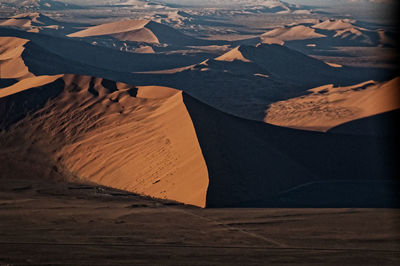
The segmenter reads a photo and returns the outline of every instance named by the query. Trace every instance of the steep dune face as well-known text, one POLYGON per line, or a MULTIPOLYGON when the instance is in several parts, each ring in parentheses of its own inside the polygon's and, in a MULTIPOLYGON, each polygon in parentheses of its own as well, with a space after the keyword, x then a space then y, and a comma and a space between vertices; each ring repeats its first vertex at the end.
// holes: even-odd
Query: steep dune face
MULTIPOLYGON (((208 173, 191 119, 183 102, 181 92, 170 88, 146 87, 134 87, 101 79, 82 76, 66 75, 56 81, 60 95, 49 99, 46 104, 12 128, 8 136, 15 136, 24 131, 26 145, 30 146, 34 143, 41 143, 36 148, 45 153, 62 169, 71 175, 83 180, 158 198, 165 198, 202 207, 205 206, 208 183, 208 173)), ((21 99, 23 92, 36 92, 38 88, 34 87, 18 94, 21 99)), ((3 97, 0 103, 8 102, 8 97, 3 97)))
POLYGON ((400 79, 396 78, 390 81, 381 83, 377 83, 373 81, 366 82, 352 86, 344 87, 334 87, 330 85, 320 87, 310 90, 311 94, 271 104, 266 113, 265 122, 281 126, 311 130, 322 131, 326 131, 334 127, 347 122, 391 111, 395 110, 400 108, 400 79))
POLYGON ((21 56, 25 49, 24 46, 29 40, 15 37, 0 37, 0 79, 19 79, 25 77, 32 76, 34 75, 30 73, 21 56))

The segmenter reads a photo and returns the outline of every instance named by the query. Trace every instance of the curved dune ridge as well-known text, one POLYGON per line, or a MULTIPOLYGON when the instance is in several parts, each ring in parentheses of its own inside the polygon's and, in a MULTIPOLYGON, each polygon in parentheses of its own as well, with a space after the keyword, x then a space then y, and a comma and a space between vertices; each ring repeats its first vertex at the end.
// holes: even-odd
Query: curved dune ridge
POLYGON ((120 40, 127 41, 131 41, 151 43, 159 43, 159 41, 153 32, 145 27, 151 20, 146 20, 127 20, 103 24, 85 29, 68 35, 68 37, 79 37, 104 36, 109 36, 114 37, 120 40))
POLYGON ((15 37, 0 37, 0 79, 20 79, 24 77, 30 77, 34 75, 28 71, 29 70, 21 56, 24 50, 25 50, 24 46, 29 40, 19 38, 15 37))
POLYGON ((326 37, 326 35, 320 34, 315 32, 315 29, 302 25, 297 25, 299 26, 277 28, 269 31, 261 35, 261 39, 263 43, 270 43, 272 39, 273 40, 287 41, 302 40, 321 38, 326 37))
MULTIPOLYGON (((171 88, 152 86, 134 87, 124 84, 86 76, 64 75, 52 83, 65 86, 56 98, 51 99, 31 116, 20 122, 17 130, 22 130, 28 134, 27 138, 30 143, 41 143, 37 149, 46 151, 52 161, 56 161, 58 166, 74 176, 84 180, 107 186, 158 198, 164 198, 202 207, 206 205, 206 193, 208 185, 208 173, 191 119, 182 100, 182 92, 171 88)), ((21 98, 25 92, 35 93, 42 84, 30 82, 31 88, 26 84, 25 90, 16 94, 21 98)), ((8 97, 3 97, 3 101, 7 101, 8 97)))
POLYGON ((194 38, 187 36, 168 26, 149 20, 141 19, 143 20, 127 20, 103 24, 95 26, 67 35, 69 37, 81 37, 79 38, 97 36, 109 36, 122 41, 143 42, 143 43, 156 44, 164 43, 171 44, 192 44, 201 43, 203 40, 195 40, 194 38))
POLYGON ((271 104, 269 108, 266 112, 265 122, 280 126, 325 132, 334 127, 347 122, 399 109, 400 105, 398 100, 400 97, 400 78, 398 77, 390 81, 378 83, 379 82, 369 81, 352 86, 344 87, 333 87, 333 85, 328 85, 309 90, 311 94, 271 104))

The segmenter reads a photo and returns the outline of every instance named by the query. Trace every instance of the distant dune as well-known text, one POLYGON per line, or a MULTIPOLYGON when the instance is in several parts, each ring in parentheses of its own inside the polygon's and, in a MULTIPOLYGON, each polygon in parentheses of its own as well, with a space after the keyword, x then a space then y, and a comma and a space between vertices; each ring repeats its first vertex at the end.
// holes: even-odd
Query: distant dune
POLYGON ((311 94, 279 102, 272 104, 266 112, 265 122, 277 125, 310 130, 322 131, 326 131, 334 127, 347 122, 395 110, 400 108, 400 78, 396 78, 390 81, 381 83, 370 81, 347 87, 334 87, 330 85, 320 87, 310 90, 311 94))
POLYGON ((276 39, 277 40, 284 42, 285 41, 304 40, 327 37, 325 36, 327 35, 320 34, 315 32, 315 29, 302 25, 296 25, 298 26, 277 28, 269 31, 261 35, 261 39, 263 43, 274 43, 276 39))
POLYGON ((72 30, 73 25, 69 23, 61 22, 55 20, 45 15, 38 12, 32 12, 28 13, 22 13, 11 17, 1 22, 0 23, 0 27, 4 27, 13 28, 29 32, 39 33, 40 32, 50 32, 53 34, 61 36, 67 33, 72 30))
POLYGON ((208 42, 204 40, 197 40, 194 38, 187 36, 168 26, 149 20, 125 20, 123 21, 114 22, 91 27, 68 35, 68 37, 81 37, 79 38, 98 36, 107 36, 115 38, 122 41, 143 42, 143 43, 158 44, 163 43, 173 45, 196 45, 208 42))
POLYGON ((314 25, 312 27, 317 29, 332 30, 342 30, 352 28, 354 28, 354 25, 348 20, 334 20, 328 19, 314 25))

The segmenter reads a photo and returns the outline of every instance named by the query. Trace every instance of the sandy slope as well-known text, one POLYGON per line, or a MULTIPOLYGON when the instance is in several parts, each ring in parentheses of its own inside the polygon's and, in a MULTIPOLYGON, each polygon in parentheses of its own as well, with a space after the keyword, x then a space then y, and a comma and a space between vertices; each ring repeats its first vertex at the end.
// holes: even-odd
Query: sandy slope
MULTIPOLYGON (((51 150, 49 155, 54 161, 58 161, 60 166, 79 178, 112 187, 160 198, 166 198, 198 206, 204 206, 208 181, 207 171, 191 120, 183 103, 181 91, 153 86, 136 88, 120 83, 115 83, 89 77, 66 75, 62 79, 65 84, 63 92, 56 98, 50 101, 32 117, 26 119, 20 126, 20 130, 27 126, 26 131, 29 135, 29 141, 42 142, 49 138, 52 142, 44 150, 51 150)), ((38 87, 43 84, 30 82, 30 87, 38 87)), ((13 89, 6 88, 4 92, 9 92, 13 89)), ((48 77, 54 80, 57 77, 48 77)))
POLYGON ((25 65, 24 60, 20 57, 25 49, 24 45, 30 40, 14 37, 0 37, 0 78, 5 79, 18 79, 23 77, 34 76, 29 71, 27 66, 25 65))
POLYGON ((396 78, 390 81, 382 83, 378 83, 371 81, 347 87, 334 87, 330 85, 320 87, 310 90, 311 94, 279 102, 272 104, 266 112, 265 121, 272 124, 289 127, 320 131, 326 131, 335 126, 354 120, 394 110, 400 108, 400 79, 396 78))

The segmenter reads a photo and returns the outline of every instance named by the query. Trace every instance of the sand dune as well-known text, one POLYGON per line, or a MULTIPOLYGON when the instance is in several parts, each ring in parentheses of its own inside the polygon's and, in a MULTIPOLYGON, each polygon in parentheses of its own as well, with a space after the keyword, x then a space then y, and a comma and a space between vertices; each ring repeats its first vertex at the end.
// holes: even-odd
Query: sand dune
MULTIPOLYGON (((374 149, 386 144, 385 140, 365 137, 338 136, 281 128, 258 122, 241 119, 221 112, 175 89, 152 86, 135 87, 125 84, 87 76, 65 75, 50 83, 15 93, 0 99, 1 119, 13 118, 10 113, 20 112, 22 120, 3 132, 0 139, 6 148, 13 143, 20 143, 12 146, 13 154, 26 158, 38 153, 47 158, 47 162, 60 174, 83 181, 95 183, 158 198, 164 198, 198 206, 292 206, 292 197, 286 191, 311 189, 306 200, 318 201, 320 206, 354 206, 360 196, 362 203, 368 202, 361 195, 375 195, 370 198, 377 204, 375 196, 380 195, 375 189, 382 189, 379 178, 392 178, 392 164, 378 156, 374 149), (351 197, 340 198, 334 193, 328 193, 321 198, 317 192, 326 189, 338 176, 349 183, 342 187, 335 187, 337 193, 352 191, 351 197), (353 185, 365 179, 378 180, 372 184, 366 182, 362 188, 353 185), (316 183, 320 187, 315 191, 307 185, 316 183), (25 102, 25 106, 17 105, 18 102, 25 102), (282 202, 281 195, 287 198, 282 202)), ((308 202, 295 200, 296 206, 304 206, 308 202)), ((396 80, 383 86, 393 86, 396 80)))
POLYGON ((326 35, 320 34, 315 32, 315 29, 302 25, 296 25, 298 26, 288 27, 276 28, 261 35, 261 40, 265 43, 270 43, 272 39, 273 40, 287 41, 300 40, 305 40, 310 39, 321 38, 326 37, 326 35))
POLYGON ((30 77, 23 79, 15 84, 9 87, 4 88, 0 90, 0 98, 6 97, 33 88, 42 86, 50 83, 61 77, 62 76, 58 75, 56 76, 38 76, 30 77))
POLYGON ((60 36, 62 33, 69 24, 67 23, 62 23, 52 19, 49 17, 37 12, 32 12, 30 13, 22 13, 11 17, 0 23, 0 27, 7 27, 16 28, 24 31, 37 33, 48 29, 52 29, 56 31, 60 30, 60 36))
POLYGON ((217 61, 219 61, 232 62, 237 60, 239 61, 246 62, 250 62, 250 60, 244 57, 241 51, 240 50, 240 46, 239 46, 224 54, 214 59, 217 61))
MULTIPOLYGON (((66 75, 54 82, 57 77, 49 77, 46 81, 62 87, 58 96, 47 101, 33 115, 28 117, 19 124, 16 130, 26 130, 27 143, 40 143, 38 148, 48 155, 51 161, 57 161, 60 168, 79 179, 158 198, 166 198, 189 204, 205 207, 206 201, 206 194, 208 183, 207 170, 190 117, 182 100, 182 92, 174 89, 154 86, 134 87, 101 79, 82 76, 66 75)), ((17 84, 13 87, 4 89, 3 102, 12 101, 12 92, 21 99, 25 98, 21 87, 31 88, 30 93, 34 93, 46 82, 42 80, 27 81, 22 84, 17 84)))
POLYGON ((126 20, 98 25, 68 35, 68 37, 79 37, 108 36, 115 38, 122 41, 142 42, 145 43, 156 44, 163 43, 175 45, 197 45, 209 42, 203 40, 199 40, 185 35, 170 27, 150 20, 126 20))
POLYGON ((123 21, 113 22, 111 23, 103 24, 96 26, 90 27, 84 30, 68 35, 70 37, 85 37, 96 36, 109 35, 121 33, 138 30, 142 29, 151 21, 147 20, 125 20, 123 21))
POLYGON ((381 83, 370 81, 347 87, 334 87, 330 85, 320 87, 310 90, 311 94, 279 102, 272 104, 266 112, 265 122, 281 126, 311 130, 322 131, 326 131, 334 127, 347 122, 395 110, 400 108, 400 104, 398 100, 400 97, 400 78, 396 78, 390 81, 381 83))
POLYGON ((25 49, 24 46, 29 40, 13 37, 0 37, 0 78, 3 79, 20 79, 18 78, 33 76, 33 75, 29 70, 21 56, 25 49))
POLYGON ((328 19, 328 20, 323 21, 312 26, 312 27, 316 29, 331 30, 342 30, 346 29, 355 28, 355 27, 350 21, 346 20, 340 20, 342 19, 337 20, 333 19, 333 20, 328 19))
POLYGON ((28 42, 28 40, 14 37, 0 37, 0 60, 6 60, 18 57, 21 55, 24 49, 23 45, 28 42))

